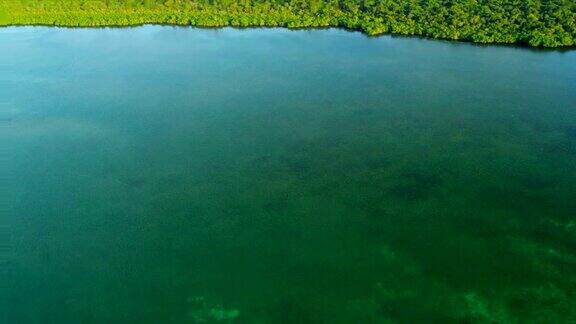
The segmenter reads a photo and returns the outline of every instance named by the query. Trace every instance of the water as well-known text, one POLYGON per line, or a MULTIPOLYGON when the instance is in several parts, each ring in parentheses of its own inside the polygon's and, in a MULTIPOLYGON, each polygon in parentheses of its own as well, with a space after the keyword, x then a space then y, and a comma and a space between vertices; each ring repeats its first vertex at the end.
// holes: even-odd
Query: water
POLYGON ((3 198, 0 226, 0 323, 563 323, 576 321, 576 51, 544 51, 392 37, 371 38, 340 30, 292 31, 279 29, 217 30, 149 26, 126 29, 72 29, 17 27, 0 29, 0 101, 3 198))

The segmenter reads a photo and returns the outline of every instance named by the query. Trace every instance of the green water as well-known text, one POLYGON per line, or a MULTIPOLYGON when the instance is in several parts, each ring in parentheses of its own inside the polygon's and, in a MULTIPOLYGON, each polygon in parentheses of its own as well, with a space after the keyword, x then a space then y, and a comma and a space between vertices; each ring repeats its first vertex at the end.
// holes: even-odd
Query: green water
POLYGON ((408 38, 373 38, 338 30, 292 31, 278 29, 216 30, 150 26, 126 29, 68 29, 28 27, 0 28, 0 103, 3 198, 0 225, 0 323, 574 323, 576 319, 576 51, 538 51, 509 47, 492 47, 408 38))

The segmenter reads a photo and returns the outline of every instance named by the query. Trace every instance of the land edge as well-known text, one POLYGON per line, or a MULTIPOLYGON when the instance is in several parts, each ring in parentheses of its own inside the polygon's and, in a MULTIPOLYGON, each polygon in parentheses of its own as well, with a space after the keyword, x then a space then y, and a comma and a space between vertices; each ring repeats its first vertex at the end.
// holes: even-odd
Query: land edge
POLYGON ((151 22, 145 23, 123 24, 77 24, 79 25, 67 24, 17 23, 0 23, 0 29, 11 27, 47 27, 73 29, 77 29, 134 28, 146 26, 159 26, 202 29, 222 29, 229 28, 242 30, 243 29, 271 29, 300 30, 320 30, 335 29, 342 30, 353 33, 359 33, 369 38, 378 38, 384 36, 389 36, 395 38, 411 38, 431 40, 459 44, 468 44, 483 47, 491 47, 495 46, 502 47, 520 48, 538 51, 555 52, 568 52, 576 49, 576 44, 570 45, 561 45, 553 47, 533 46, 526 42, 499 42, 495 41, 491 42, 479 42, 469 39, 456 39, 426 36, 427 35, 412 35, 388 32, 371 34, 362 29, 349 28, 344 26, 314 26, 300 27, 278 26, 263 26, 259 25, 249 26, 236 26, 231 24, 220 26, 215 26, 194 24, 161 23, 151 22))

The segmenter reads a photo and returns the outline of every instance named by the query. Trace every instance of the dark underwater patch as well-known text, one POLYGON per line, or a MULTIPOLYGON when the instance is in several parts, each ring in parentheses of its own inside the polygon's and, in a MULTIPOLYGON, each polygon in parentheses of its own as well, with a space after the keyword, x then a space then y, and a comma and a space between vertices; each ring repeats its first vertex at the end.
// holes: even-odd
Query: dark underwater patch
POLYGON ((576 141, 576 126, 568 126, 566 127, 565 127, 564 131, 567 137, 572 141, 576 141))
POLYGON ((283 159, 283 163, 286 168, 287 168, 289 172, 297 176, 298 177, 304 177, 308 176, 311 169, 311 168, 310 164, 302 160, 297 159, 287 158, 288 159, 283 159))
POLYGON ((273 212, 278 212, 286 210, 288 208, 289 204, 287 199, 275 199, 267 201, 263 204, 263 208, 266 212, 275 213, 273 212))
POLYGON ((389 159, 382 157, 374 157, 376 158, 371 158, 366 160, 364 164, 369 170, 380 170, 390 166, 391 162, 389 159))
POLYGON ((399 183, 392 186, 388 191, 390 195, 396 198, 411 201, 425 199, 430 193, 432 191, 443 183, 443 179, 439 176, 431 174, 428 174, 413 172, 405 173, 399 178, 399 183))
POLYGON ((146 183, 146 182, 147 181, 142 178, 137 177, 133 177, 131 178, 127 178, 122 180, 122 184, 123 183, 127 186, 131 187, 132 188, 139 188, 143 187, 146 183))
POLYGON ((519 184, 526 189, 531 190, 538 190, 552 187, 557 184, 559 179, 552 178, 548 177, 536 176, 522 176, 516 178, 519 184))
POLYGON ((547 245, 553 246, 559 248, 565 249, 569 251, 576 251, 576 237, 573 232, 569 228, 568 226, 563 226, 559 224, 548 221, 535 225, 531 231, 530 236, 537 241, 547 245))
POLYGON ((294 300, 290 299, 286 299, 279 302, 275 305, 269 309, 269 316, 273 319, 275 323, 288 324, 298 323, 303 324, 312 324, 313 322, 311 312, 307 309, 300 303, 294 300))
POLYGON ((386 318, 391 318, 401 323, 450 323, 455 322, 453 318, 445 314, 440 313, 440 311, 431 309, 421 304, 416 297, 405 297, 387 301, 387 302, 380 304, 380 313, 386 318), (411 312, 405 312, 406 307, 412 310, 411 312))

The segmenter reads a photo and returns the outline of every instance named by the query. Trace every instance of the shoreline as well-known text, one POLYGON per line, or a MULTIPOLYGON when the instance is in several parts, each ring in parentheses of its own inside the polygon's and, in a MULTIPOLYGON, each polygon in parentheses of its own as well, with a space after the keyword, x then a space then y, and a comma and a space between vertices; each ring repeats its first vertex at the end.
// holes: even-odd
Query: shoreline
MULTIPOLYGON (((98 1, 85 2, 78 0, 30 0, 26 2, 15 1, 0 3, 0 26, 48 26, 78 28, 121 27, 133 27, 145 25, 160 25, 205 28, 268 28, 313 29, 336 28, 360 32, 369 37, 385 35, 422 38, 479 44, 515 46, 533 48, 564 49, 576 48, 576 26, 570 23, 576 16, 576 6, 520 6, 516 3, 502 4, 511 6, 509 11, 503 11, 499 6, 482 8, 471 2, 454 3, 450 0, 426 0, 418 2, 375 2, 367 4, 354 0, 335 2, 320 0, 315 4, 296 0, 268 0, 264 1, 248 0, 244 2, 230 0, 230 4, 195 2, 177 2, 166 4, 159 0, 149 0, 150 5, 136 4, 113 5, 98 1)), ((518 0, 500 0, 505 2, 518 0)), ((543 0, 535 0, 537 4, 543 0)))
POLYGON ((105 29, 109 28, 113 29, 136 28, 150 26, 170 27, 183 28, 216 30, 229 28, 238 30, 253 29, 281 29, 291 31, 317 31, 333 29, 340 30, 351 33, 358 33, 368 38, 377 38, 384 37, 414 39, 445 42, 455 44, 464 44, 481 47, 496 47, 515 48, 540 52, 568 52, 576 50, 576 44, 572 45, 552 47, 532 46, 526 42, 517 42, 513 43, 497 42, 484 43, 466 39, 437 38, 424 35, 411 35, 396 33, 390 33, 370 34, 360 29, 353 29, 341 26, 322 26, 300 27, 276 26, 262 26, 258 25, 250 26, 243 26, 229 25, 215 26, 167 23, 145 22, 147 23, 123 24, 82 25, 35 23, 26 24, 20 23, 8 24, 0 25, 0 31, 4 28, 35 27, 72 29, 105 29))

